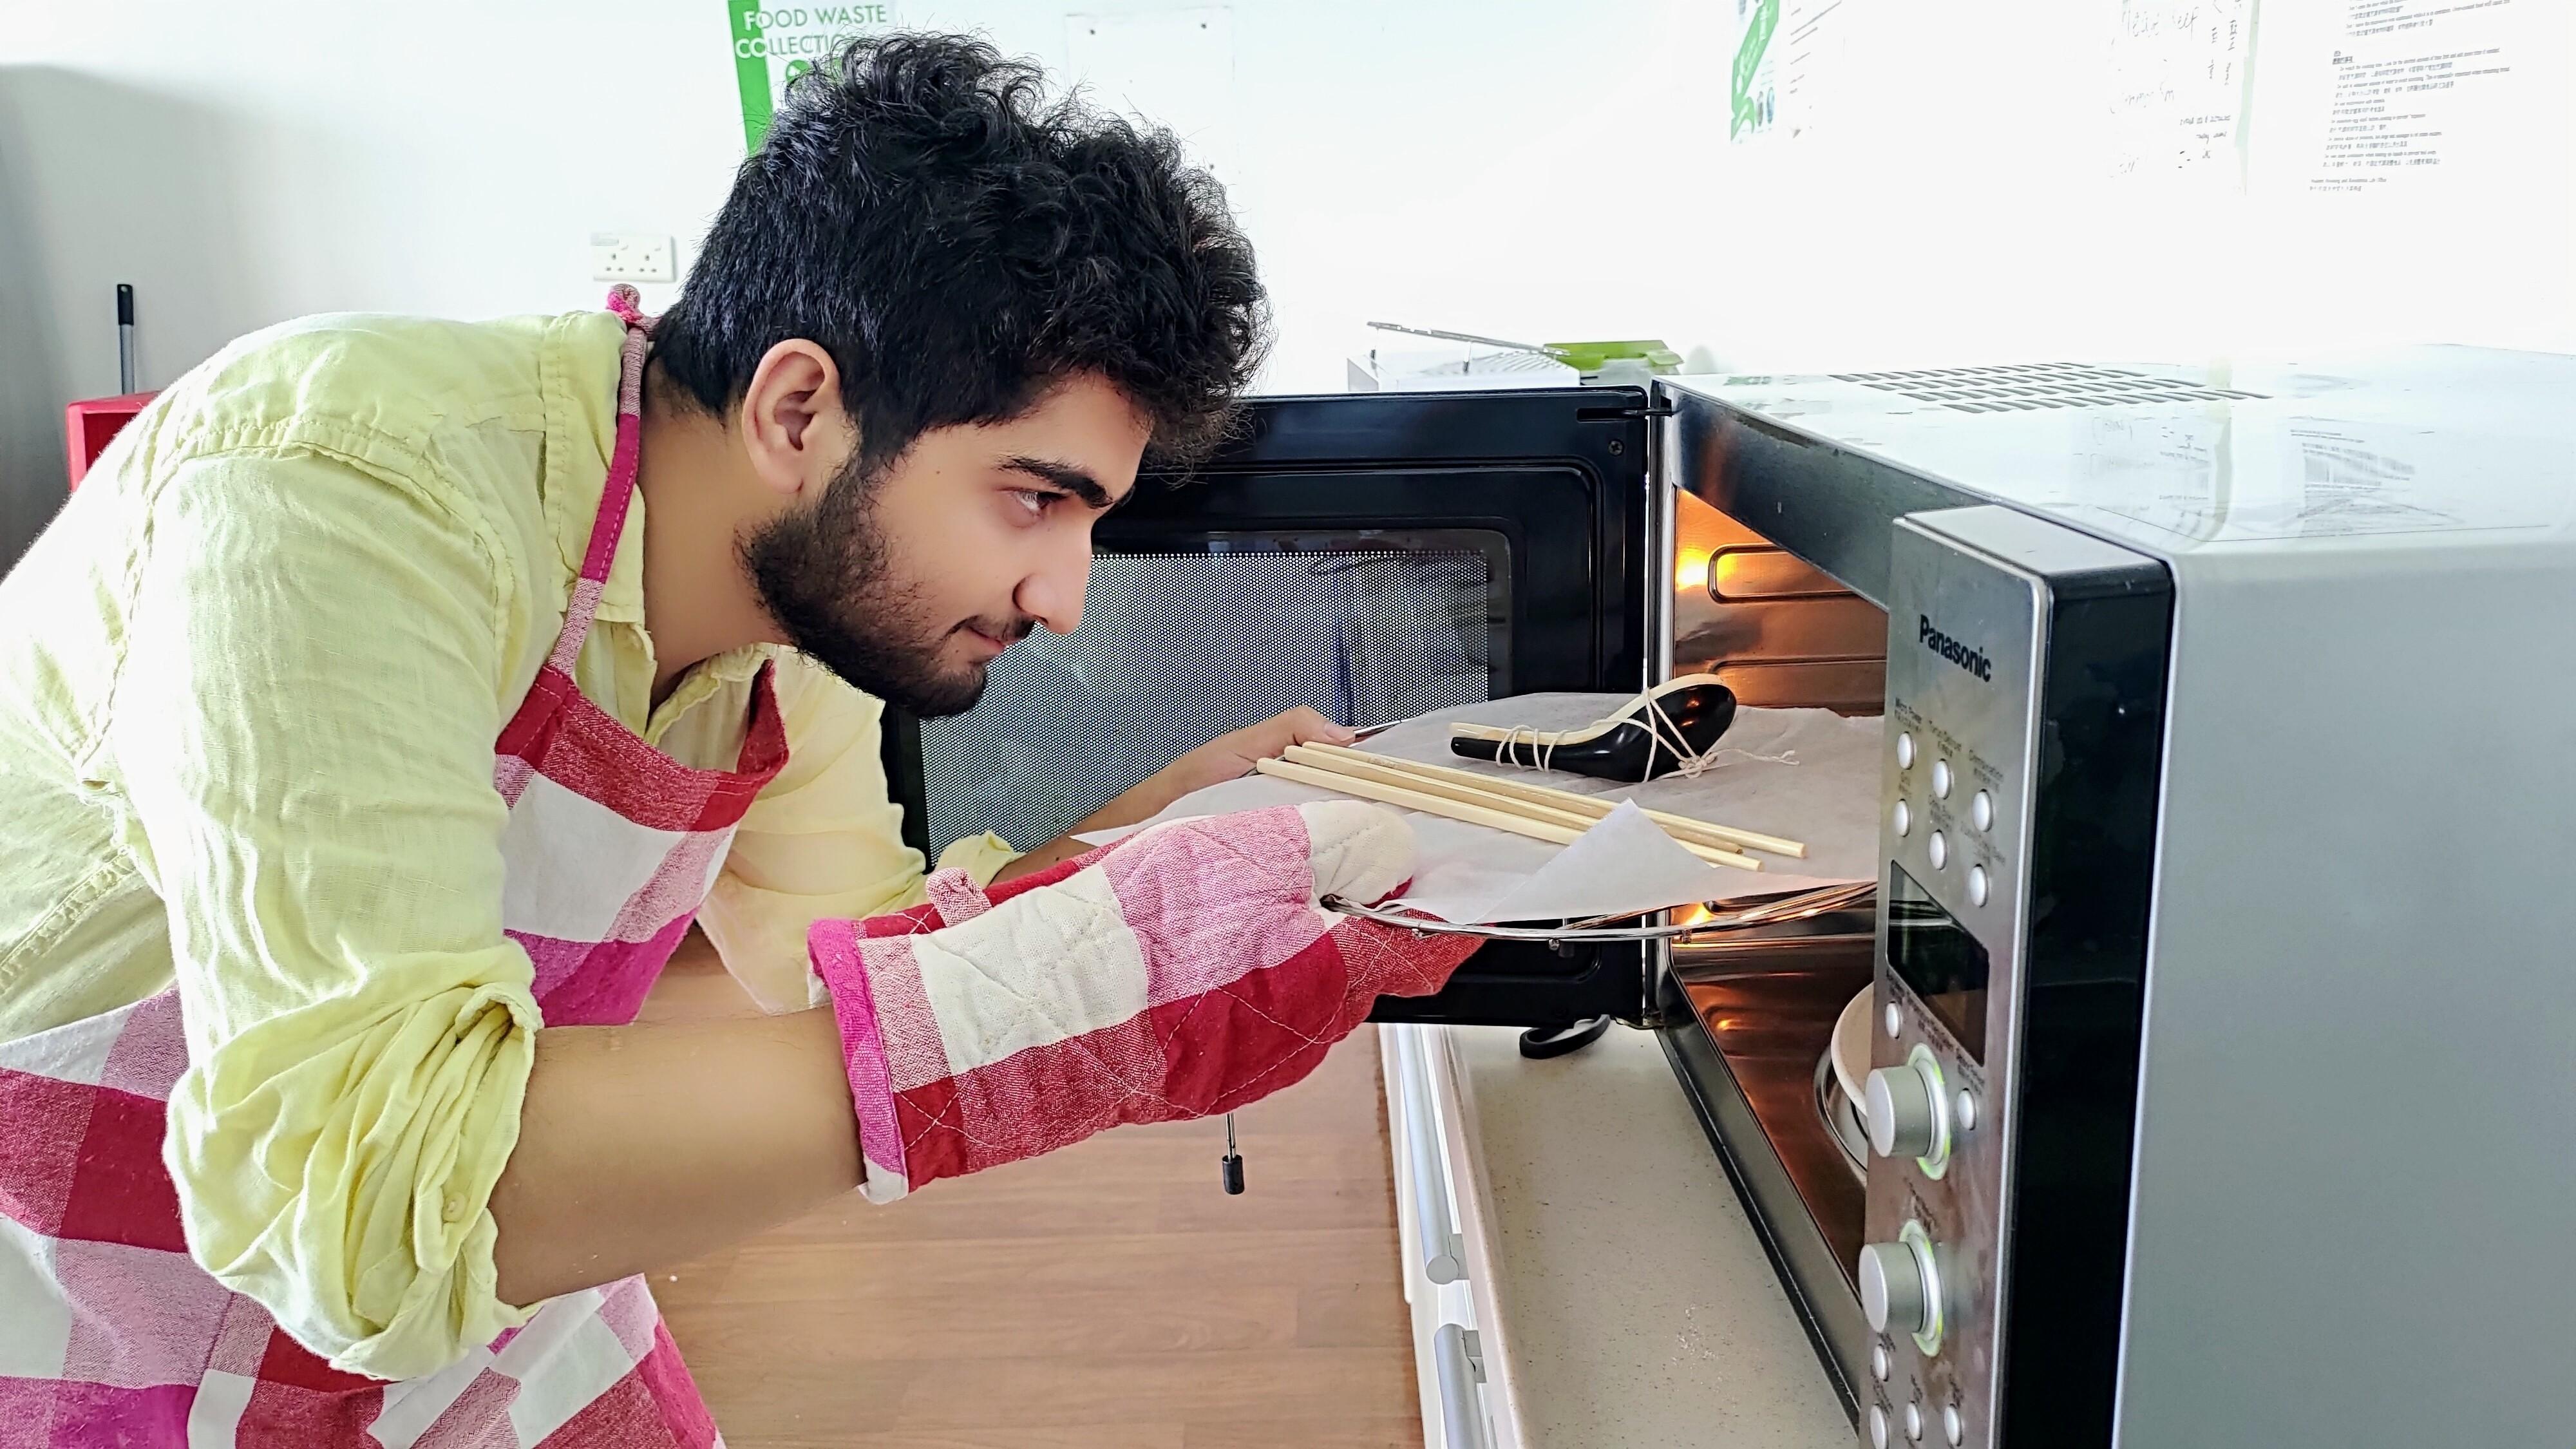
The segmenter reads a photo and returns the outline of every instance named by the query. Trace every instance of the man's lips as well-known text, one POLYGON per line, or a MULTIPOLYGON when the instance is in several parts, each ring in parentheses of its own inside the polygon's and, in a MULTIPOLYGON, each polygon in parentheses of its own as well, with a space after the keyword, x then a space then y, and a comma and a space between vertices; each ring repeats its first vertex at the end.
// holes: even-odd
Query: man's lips
POLYGON ((960 625, 960 629, 969 637, 970 641, 982 647, 991 655, 998 655, 1026 634, 1026 628, 1015 631, 1011 637, 1006 638, 987 632, 974 625, 960 625))

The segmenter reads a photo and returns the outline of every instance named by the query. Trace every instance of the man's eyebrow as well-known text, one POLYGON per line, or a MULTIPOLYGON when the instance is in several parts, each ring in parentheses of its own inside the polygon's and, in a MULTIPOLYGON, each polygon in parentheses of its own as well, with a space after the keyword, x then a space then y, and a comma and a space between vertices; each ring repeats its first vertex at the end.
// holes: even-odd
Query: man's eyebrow
POLYGON ((1097 479, 1086 470, 1064 463, 1021 455, 1014 455, 1003 459, 1003 467, 1028 474, 1078 499, 1094 510, 1105 512, 1124 504, 1134 491, 1114 499, 1097 479))

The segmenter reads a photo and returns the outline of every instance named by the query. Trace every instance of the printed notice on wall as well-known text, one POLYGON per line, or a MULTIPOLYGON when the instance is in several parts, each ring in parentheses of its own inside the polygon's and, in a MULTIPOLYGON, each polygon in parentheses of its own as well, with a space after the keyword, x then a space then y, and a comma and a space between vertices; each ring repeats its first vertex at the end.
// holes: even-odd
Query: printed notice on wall
POLYGON ((1235 180, 1238 168, 1232 11, 1222 5, 1123 13, 1073 13, 1065 16, 1067 79, 1081 86, 1095 105, 1145 119, 1149 124, 1169 129, 1182 141, 1190 158, 1223 181, 1235 180))
POLYGON ((2119 0, 2111 57, 2113 174, 2179 177, 2231 186, 2243 185, 2243 120, 2250 75, 2248 63, 2256 0, 2119 0))
POLYGON ((1845 17, 1854 0, 1734 0, 1736 48, 1730 82, 1730 139, 1741 143, 1768 137, 1794 138, 1808 133, 1838 109, 1833 99, 1846 80, 1849 24, 1845 17))
POLYGON ((725 0, 747 150, 757 150, 790 80, 810 69, 848 39, 892 28, 898 24, 895 0, 862 0, 858 3, 768 5, 752 0, 725 0))
POLYGON ((2316 193, 2390 194, 2439 182, 2511 179, 2493 174, 2530 150, 2548 58, 2540 42, 2539 9, 2565 0, 2340 0, 2341 32, 2334 40, 2323 91, 2326 117, 2322 141, 2306 183, 2316 193))
POLYGON ((1839 116, 1848 127, 1849 113, 1839 102, 1849 80, 1848 40, 1853 22, 1848 18, 1859 0, 1786 0, 1778 45, 1781 49, 1780 121, 1789 136, 1805 135, 1839 116))

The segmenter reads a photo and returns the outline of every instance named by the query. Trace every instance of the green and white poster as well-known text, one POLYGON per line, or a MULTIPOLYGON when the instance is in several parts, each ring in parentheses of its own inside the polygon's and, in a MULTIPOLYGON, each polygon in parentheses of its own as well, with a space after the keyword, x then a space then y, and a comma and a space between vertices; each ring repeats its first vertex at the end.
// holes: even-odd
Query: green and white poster
POLYGON ((1736 140, 1769 132, 1776 118, 1778 89, 1775 77, 1775 41, 1781 17, 1780 0, 1736 0, 1738 44, 1731 67, 1729 136, 1736 140))
MULTIPOLYGON (((1848 40, 1855 26, 1879 22, 1853 18, 1867 9, 1868 0, 1734 0, 1734 41, 1729 84, 1729 137, 1740 145, 1789 141, 1852 122, 1854 93, 1848 40)), ((2177 4, 2201 3, 2205 0, 2171 0, 2177 4)))
POLYGON ((726 0, 747 151, 758 149, 789 81, 811 68, 849 38, 894 28, 898 23, 895 0, 866 0, 862 3, 764 4, 754 0, 726 0))

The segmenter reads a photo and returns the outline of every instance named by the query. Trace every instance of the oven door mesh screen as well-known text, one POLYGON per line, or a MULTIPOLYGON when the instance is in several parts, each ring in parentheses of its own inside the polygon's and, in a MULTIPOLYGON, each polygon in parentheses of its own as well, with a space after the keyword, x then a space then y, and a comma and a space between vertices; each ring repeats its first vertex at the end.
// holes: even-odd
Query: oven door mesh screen
POLYGON ((1500 536, 1448 530, 1445 546, 1415 550, 1355 547, 1289 553, 1268 541, 1249 551, 1103 553, 1096 558, 1082 628, 1065 638, 1038 631, 993 661, 983 701, 967 715, 921 723, 923 798, 932 858, 954 840, 988 829, 1023 850, 1043 844, 1183 752, 1222 734, 1302 705, 1356 727, 1494 697, 1503 687, 1510 571, 1500 536))

